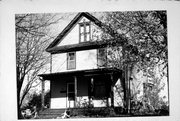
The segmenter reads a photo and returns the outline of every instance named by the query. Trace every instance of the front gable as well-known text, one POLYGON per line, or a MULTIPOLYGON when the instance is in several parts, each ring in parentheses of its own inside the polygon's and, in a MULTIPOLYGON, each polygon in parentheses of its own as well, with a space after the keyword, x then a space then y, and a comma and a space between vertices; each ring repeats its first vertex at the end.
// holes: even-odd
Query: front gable
POLYGON ((100 21, 90 14, 85 12, 85 13, 83 12, 78 14, 75 17, 65 28, 58 36, 48 47, 46 50, 47 52, 54 53, 61 53, 69 51, 75 51, 89 49, 94 49, 104 44, 95 42, 96 41, 100 40, 100 34, 104 32, 101 30, 102 24, 100 21))
POLYGON ((64 36, 59 43, 55 46, 63 46, 75 44, 79 44, 82 40, 82 36, 80 36, 80 31, 83 32, 84 30, 83 22, 84 23, 88 23, 88 27, 90 27, 85 29, 90 33, 88 34, 91 35, 86 38, 91 39, 86 41, 93 41, 92 34, 92 30, 96 29, 94 28, 99 29, 95 24, 91 24, 93 23, 88 19, 86 17, 82 16, 79 20, 73 27, 69 29, 68 33, 65 35, 64 36))

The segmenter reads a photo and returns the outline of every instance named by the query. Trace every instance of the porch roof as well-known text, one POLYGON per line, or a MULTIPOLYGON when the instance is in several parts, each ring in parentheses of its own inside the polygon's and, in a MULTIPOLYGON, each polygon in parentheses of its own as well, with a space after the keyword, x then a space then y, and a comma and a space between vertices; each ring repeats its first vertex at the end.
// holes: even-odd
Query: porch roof
POLYGON ((65 72, 50 73, 46 74, 43 74, 37 75, 43 78, 45 80, 50 80, 54 78, 60 77, 73 76, 91 76, 96 75, 111 74, 122 74, 122 70, 119 70, 110 68, 106 69, 108 68, 102 68, 98 69, 84 70, 69 71, 65 72))

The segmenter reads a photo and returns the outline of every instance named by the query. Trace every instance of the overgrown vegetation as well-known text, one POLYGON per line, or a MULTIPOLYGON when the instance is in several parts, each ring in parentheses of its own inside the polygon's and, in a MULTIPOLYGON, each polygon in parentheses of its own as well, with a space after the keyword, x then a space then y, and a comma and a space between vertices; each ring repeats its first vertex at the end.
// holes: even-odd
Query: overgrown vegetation
MULTIPOLYGON (((38 93, 35 93, 31 95, 31 99, 28 103, 26 108, 32 109, 35 105, 37 109, 37 111, 40 111, 42 107, 41 106, 42 102, 41 104, 41 93, 37 94, 38 93)), ((48 108, 49 108, 50 104, 50 91, 47 91, 45 94, 44 98, 45 100, 44 99, 45 107, 48 108)))
POLYGON ((106 39, 107 35, 101 36, 103 40, 108 42, 107 63, 108 67, 112 67, 116 69, 123 70, 125 71, 125 80, 124 84, 121 83, 122 90, 124 91, 123 97, 121 96, 124 102, 127 113, 133 113, 132 109, 136 109, 143 115, 147 114, 147 112, 156 114, 156 110, 162 110, 162 103, 168 107, 168 102, 164 102, 160 96, 159 96, 164 87, 163 85, 168 84, 168 59, 167 36, 167 18, 166 11, 128 11, 126 12, 107 12, 106 16, 104 16, 104 25, 103 29, 105 32, 110 34, 111 38, 106 39), (141 83, 141 86, 144 86, 142 97, 138 99, 137 96, 140 90, 138 90, 137 85, 141 83), (137 79, 137 75, 141 72, 141 77, 137 79), (132 88, 137 89, 132 91, 132 88), (143 81, 142 78, 146 78, 143 81))
MULTIPOLYGON (((42 106, 41 93, 34 93, 30 95, 30 99, 28 103, 24 106, 21 108, 21 112, 27 110, 27 109, 31 111, 29 112, 33 112, 36 111, 37 113, 38 114, 41 109, 42 111, 42 106)), ((45 100, 44 99, 45 103, 44 101, 46 108, 49 108, 50 104, 50 91, 47 91, 45 94, 44 98, 45 100)), ((33 115, 35 114, 30 114, 31 117, 35 116, 33 115)), ((25 116, 24 118, 26 118, 25 116)))

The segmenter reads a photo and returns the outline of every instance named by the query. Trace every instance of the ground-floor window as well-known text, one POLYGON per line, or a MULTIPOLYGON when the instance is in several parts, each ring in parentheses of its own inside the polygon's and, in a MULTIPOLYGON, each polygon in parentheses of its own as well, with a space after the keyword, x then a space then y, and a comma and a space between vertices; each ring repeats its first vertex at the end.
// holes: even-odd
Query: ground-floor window
POLYGON ((108 86, 106 82, 102 80, 95 80, 94 82, 94 86, 93 95, 95 99, 100 99, 104 98, 108 96, 108 86))

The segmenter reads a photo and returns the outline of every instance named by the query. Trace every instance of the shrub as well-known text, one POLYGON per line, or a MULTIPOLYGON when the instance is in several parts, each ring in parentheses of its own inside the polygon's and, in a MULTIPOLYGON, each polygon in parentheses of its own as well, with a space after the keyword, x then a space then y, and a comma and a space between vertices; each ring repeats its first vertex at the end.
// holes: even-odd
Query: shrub
MULTIPOLYGON (((40 111, 41 109, 41 104, 42 106, 41 99, 41 94, 40 94, 35 93, 31 95, 31 98, 28 103, 25 107, 22 108, 25 109, 31 109, 29 110, 33 111, 33 108, 36 107, 37 111, 40 111)), ((48 109, 49 107, 50 100, 49 102, 50 98, 50 91, 49 91, 45 93, 45 98, 44 96, 45 102, 45 107, 46 105, 48 109)))

